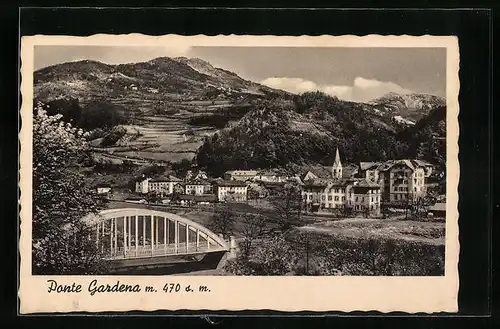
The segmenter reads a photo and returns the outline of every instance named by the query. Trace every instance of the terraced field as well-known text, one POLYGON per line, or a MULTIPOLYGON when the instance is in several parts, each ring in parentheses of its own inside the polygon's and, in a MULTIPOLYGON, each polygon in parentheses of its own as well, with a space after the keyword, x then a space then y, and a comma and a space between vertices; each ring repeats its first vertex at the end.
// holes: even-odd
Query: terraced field
MULTIPOLYGON (((154 103, 145 99, 138 111, 132 111, 132 113, 140 112, 140 115, 135 115, 132 120, 133 124, 123 125, 128 134, 112 147, 96 147, 95 151, 99 153, 102 158, 115 161, 131 160, 142 163, 150 163, 175 162, 185 159, 191 160, 195 155, 205 136, 209 136, 215 132, 216 128, 191 126, 188 122, 193 117, 210 114, 220 108, 228 105, 228 101, 220 101, 214 104, 210 102, 190 102, 166 103, 163 108, 153 110, 154 103), (179 112, 172 114, 161 113, 170 109, 179 112)), ((122 105, 127 108, 131 108, 131 99, 125 101, 113 100, 113 104, 122 105)))

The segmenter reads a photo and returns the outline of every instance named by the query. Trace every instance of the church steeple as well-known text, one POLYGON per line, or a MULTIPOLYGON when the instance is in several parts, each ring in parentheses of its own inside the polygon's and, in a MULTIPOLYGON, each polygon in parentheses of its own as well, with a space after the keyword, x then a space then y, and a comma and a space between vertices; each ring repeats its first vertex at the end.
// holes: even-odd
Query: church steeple
POLYGON ((336 152, 335 161, 332 167, 332 177, 335 178, 339 179, 342 178, 342 165, 338 148, 337 147, 336 152))

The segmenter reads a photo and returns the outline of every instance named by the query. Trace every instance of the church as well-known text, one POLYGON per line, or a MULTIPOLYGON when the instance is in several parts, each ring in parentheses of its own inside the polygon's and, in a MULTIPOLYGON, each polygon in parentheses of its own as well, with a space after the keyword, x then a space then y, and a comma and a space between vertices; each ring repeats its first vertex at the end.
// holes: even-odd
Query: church
POLYGON ((365 178, 354 178, 356 171, 356 167, 350 167, 344 168, 338 148, 337 148, 334 162, 330 169, 328 174, 324 170, 313 169, 309 170, 301 177, 302 187, 302 197, 306 209, 310 211, 327 211, 334 212, 344 210, 348 210, 357 213, 376 215, 380 215, 381 190, 380 185, 365 178))

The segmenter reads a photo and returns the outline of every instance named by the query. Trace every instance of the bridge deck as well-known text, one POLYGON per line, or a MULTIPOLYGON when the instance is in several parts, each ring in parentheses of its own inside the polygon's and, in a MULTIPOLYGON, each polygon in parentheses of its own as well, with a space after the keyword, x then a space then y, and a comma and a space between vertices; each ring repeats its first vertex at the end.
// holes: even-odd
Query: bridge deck
POLYGON ((117 252, 111 255, 104 257, 108 260, 118 260, 140 258, 145 258, 160 257, 178 255, 193 255, 210 253, 215 252, 228 251, 228 249, 223 247, 210 245, 210 248, 206 245, 200 246, 195 243, 189 243, 186 247, 186 243, 178 243, 177 248, 175 244, 159 245, 153 246, 138 246, 137 249, 133 246, 125 251, 122 247, 118 248, 117 252))

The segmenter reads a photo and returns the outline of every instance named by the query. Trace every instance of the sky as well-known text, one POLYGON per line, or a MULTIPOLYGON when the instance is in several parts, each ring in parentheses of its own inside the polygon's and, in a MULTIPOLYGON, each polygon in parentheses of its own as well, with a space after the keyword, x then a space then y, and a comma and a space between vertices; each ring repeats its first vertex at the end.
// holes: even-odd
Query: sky
POLYGON ((146 61, 163 56, 173 57, 180 56, 201 58, 218 67, 234 72, 243 78, 275 88, 297 93, 319 90, 346 100, 367 101, 382 96, 388 92, 405 93, 413 92, 431 94, 444 97, 446 93, 446 48, 389 48, 319 47, 230 47, 182 46, 176 45, 171 47, 150 46, 35 46, 34 68, 37 69, 65 62, 88 59, 110 64, 132 63, 146 61))

